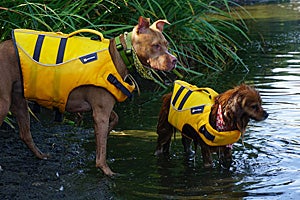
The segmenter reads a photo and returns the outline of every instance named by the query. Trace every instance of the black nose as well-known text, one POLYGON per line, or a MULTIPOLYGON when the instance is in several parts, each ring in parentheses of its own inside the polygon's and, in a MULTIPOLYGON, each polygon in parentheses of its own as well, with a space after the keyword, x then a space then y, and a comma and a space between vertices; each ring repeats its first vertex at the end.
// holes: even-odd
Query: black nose
POLYGON ((175 67, 177 62, 177 58, 174 58, 172 61, 172 65, 175 67))
POLYGON ((264 119, 267 119, 269 115, 265 110, 264 113, 264 119))

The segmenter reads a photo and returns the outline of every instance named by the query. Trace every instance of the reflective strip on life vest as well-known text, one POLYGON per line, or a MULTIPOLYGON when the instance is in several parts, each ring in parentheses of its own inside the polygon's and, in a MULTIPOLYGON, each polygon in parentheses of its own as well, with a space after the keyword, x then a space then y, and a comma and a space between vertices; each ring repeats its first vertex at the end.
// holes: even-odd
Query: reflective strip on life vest
MULTIPOLYGON (((38 62, 39 62, 40 58, 41 51, 45 37, 45 35, 41 35, 43 34, 39 35, 38 34, 37 40, 35 46, 33 57, 34 60, 38 62)), ((61 37, 60 42, 58 49, 56 61, 56 64, 59 64, 63 62, 63 59, 65 51, 67 40, 67 38, 62 38, 61 37)))
POLYGON ((180 103, 178 107, 178 110, 181 110, 183 107, 185 103, 191 94, 192 92, 190 89, 184 96, 180 103))
POLYGON ((192 93, 192 91, 187 89, 183 86, 181 86, 176 93, 173 99, 172 104, 174 107, 178 99, 182 94, 184 90, 188 90, 184 95, 182 99, 179 104, 177 109, 179 110, 183 110, 182 109, 185 103, 189 97, 192 93))
POLYGON ((178 90, 173 99, 172 104, 172 105, 176 106, 175 105, 180 95, 184 89, 184 88, 182 85, 178 90))
POLYGON ((63 62, 63 59, 66 46, 67 40, 67 38, 61 38, 60 44, 59 45, 57 57, 56 62, 56 64, 59 64, 63 62))
POLYGON ((46 35, 38 35, 37 41, 35 47, 33 57, 34 60, 38 62, 40 58, 40 55, 42 46, 45 36, 46 35))

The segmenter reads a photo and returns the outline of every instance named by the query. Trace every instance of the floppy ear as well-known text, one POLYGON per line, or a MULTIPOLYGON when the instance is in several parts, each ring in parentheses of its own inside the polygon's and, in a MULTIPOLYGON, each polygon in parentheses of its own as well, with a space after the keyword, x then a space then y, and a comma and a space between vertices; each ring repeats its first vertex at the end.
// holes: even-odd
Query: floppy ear
POLYGON ((247 124, 248 124, 249 120, 248 118, 242 118, 238 120, 237 123, 237 127, 239 131, 243 134, 245 133, 247 124))
POLYGON ((158 20, 154 22, 150 27, 152 29, 158 30, 158 31, 162 32, 165 24, 171 24, 166 20, 158 20))
POLYGON ((140 15, 138 22, 137 32, 140 33, 146 32, 144 31, 150 27, 150 18, 145 18, 141 16, 140 15))
POLYGON ((249 120, 248 114, 247 116, 245 113, 244 108, 246 101, 244 94, 240 94, 240 95, 237 100, 236 107, 237 121, 237 128, 243 133, 244 133, 248 124, 249 120))

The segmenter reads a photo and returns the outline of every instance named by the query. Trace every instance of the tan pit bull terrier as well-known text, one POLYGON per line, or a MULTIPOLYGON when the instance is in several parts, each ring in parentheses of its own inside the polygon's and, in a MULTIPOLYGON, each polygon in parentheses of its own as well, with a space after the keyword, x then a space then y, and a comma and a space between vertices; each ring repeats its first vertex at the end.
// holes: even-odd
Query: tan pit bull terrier
MULTIPOLYGON (((117 72, 123 80, 120 81, 113 79, 109 82, 117 82, 116 87, 119 90, 129 73, 126 65, 132 65, 131 60, 132 52, 124 56, 124 50, 133 50, 135 55, 143 66, 157 70, 168 71, 172 70, 176 66, 177 59, 168 52, 168 43, 162 33, 164 25, 169 22, 165 20, 159 20, 150 25, 150 20, 146 18, 140 17, 137 24, 130 34, 123 34, 116 38, 109 40, 108 51, 117 72)), ((20 137, 32 152, 40 159, 47 159, 48 155, 40 151, 36 146, 32 138, 30 130, 30 117, 28 111, 28 107, 26 93, 32 89, 26 85, 27 92, 25 92, 22 74, 26 74, 21 69, 19 60, 22 55, 16 51, 18 44, 13 40, 8 40, 0 43, 0 69, 1 73, 0 84, 0 126, 9 111, 16 117, 19 129, 20 137)), ((114 105, 117 100, 115 95, 105 87, 96 86, 91 84, 84 84, 72 89, 68 95, 65 104, 61 110, 73 113, 92 111, 94 122, 94 130, 96 142, 96 167, 100 168, 105 175, 111 176, 115 174, 107 164, 106 160, 108 132, 118 123, 118 116, 113 110, 114 105)), ((84 46, 76 46, 75 51, 79 50, 84 46)), ((85 62, 89 59, 93 60, 95 57, 85 58, 85 62)), ((55 88, 59 92, 61 88, 55 88)), ((36 63, 40 62, 36 59, 36 63)))

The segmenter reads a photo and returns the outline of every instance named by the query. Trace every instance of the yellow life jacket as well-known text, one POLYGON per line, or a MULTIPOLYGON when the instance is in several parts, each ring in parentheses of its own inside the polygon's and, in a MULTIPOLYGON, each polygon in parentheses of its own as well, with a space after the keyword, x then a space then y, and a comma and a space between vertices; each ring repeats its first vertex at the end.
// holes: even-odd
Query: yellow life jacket
POLYGON ((64 112, 68 97, 71 91, 77 87, 85 85, 92 85, 102 87, 106 89, 120 102, 124 101, 127 97, 131 97, 134 86, 124 82, 122 78, 119 74, 111 58, 109 51, 109 40, 104 38, 102 34, 97 31, 89 29, 84 29, 76 31, 70 34, 47 32, 42 32, 24 29, 15 29, 12 33, 14 43, 16 47, 17 54, 21 68, 25 98, 34 101, 47 108, 57 107, 62 112, 64 112), (87 37, 76 36, 74 35, 81 32, 87 32, 96 34, 101 40, 93 40, 87 37))
POLYGON ((176 80, 174 84, 173 94, 171 99, 170 110, 168 117, 169 123, 182 132, 184 125, 188 124, 196 131, 201 138, 207 145, 214 146, 221 146, 235 143, 240 138, 241 134, 240 130, 227 131, 223 131, 219 132, 212 127, 209 122, 209 118, 211 107, 214 103, 214 99, 219 94, 210 88, 199 88, 196 86, 180 80, 176 80))

